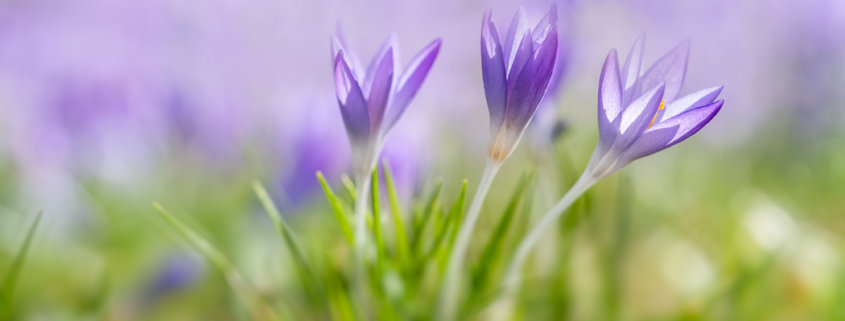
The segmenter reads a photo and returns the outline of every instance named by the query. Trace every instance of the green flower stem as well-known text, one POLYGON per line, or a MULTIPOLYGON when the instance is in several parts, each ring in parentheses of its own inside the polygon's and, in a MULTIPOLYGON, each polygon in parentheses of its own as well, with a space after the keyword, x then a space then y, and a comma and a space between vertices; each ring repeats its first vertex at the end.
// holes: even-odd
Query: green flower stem
POLYGON ((513 292, 518 288, 520 281, 520 273, 531 251, 536 247, 544 233, 550 228, 556 225, 552 224, 561 217, 571 205, 593 185, 599 180, 594 174, 588 169, 569 190, 540 220, 521 241, 511 262, 505 275, 504 283, 502 287, 504 295, 508 295, 513 292))
POLYGON ((439 309, 438 311, 439 315, 438 320, 450 321, 456 318, 460 287, 461 282, 459 278, 460 270, 463 266, 470 239, 487 193, 495 177, 502 165, 501 161, 487 160, 480 182, 468 211, 458 233, 454 247, 450 255, 446 271, 440 291, 438 303, 439 309))

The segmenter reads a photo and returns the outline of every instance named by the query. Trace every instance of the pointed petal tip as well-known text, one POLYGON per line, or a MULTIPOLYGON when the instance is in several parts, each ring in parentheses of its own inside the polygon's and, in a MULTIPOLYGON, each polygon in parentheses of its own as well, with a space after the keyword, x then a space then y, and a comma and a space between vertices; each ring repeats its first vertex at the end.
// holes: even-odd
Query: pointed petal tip
POLYGON ((691 38, 687 38, 683 40, 671 51, 676 51, 684 53, 687 59, 690 53, 691 43, 692 42, 691 38))
POLYGON ((443 41, 442 38, 438 37, 439 38, 436 38, 425 47, 428 48, 432 48, 432 50, 437 50, 438 52, 441 46, 443 41))
POLYGON ((549 17, 549 24, 556 27, 558 22, 558 6, 556 1, 553 1, 550 6, 549 10, 547 14, 549 17))
POLYGON ((604 64, 604 65, 608 65, 611 63, 617 64, 618 66, 618 53, 616 49, 614 48, 615 49, 611 49, 606 57, 604 64))

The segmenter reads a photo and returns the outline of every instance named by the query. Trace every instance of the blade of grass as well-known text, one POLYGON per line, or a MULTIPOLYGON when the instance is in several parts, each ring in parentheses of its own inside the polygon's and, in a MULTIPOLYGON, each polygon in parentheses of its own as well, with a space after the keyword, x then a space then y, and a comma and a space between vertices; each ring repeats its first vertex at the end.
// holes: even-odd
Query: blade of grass
POLYGON ((383 163, 383 170, 389 197, 396 238, 397 254, 400 262, 408 262, 410 255, 410 251, 408 239, 402 217, 391 168, 388 161, 386 159, 383 163))
POLYGON ((379 186, 379 175, 378 166, 372 171, 372 185, 371 183, 372 191, 372 205, 373 221, 372 223, 374 236, 376 243, 378 266, 381 267, 384 259, 385 248, 382 234, 381 223, 380 201, 379 186))
POLYGON ((335 260, 336 258, 329 253, 324 253, 322 258, 325 268, 325 278, 327 297, 332 320, 350 321, 363 320, 363 308, 360 304, 355 304, 355 299, 351 294, 349 280, 347 280, 338 264, 335 260))
POLYGON ((253 183, 253 188, 260 202, 264 208, 266 213, 275 226, 277 231, 283 239, 293 257, 303 279, 307 281, 305 285, 314 285, 317 281, 317 279, 295 237, 292 232, 288 229, 287 225, 275 204, 264 187, 259 181, 255 180, 253 183))
POLYGON ((11 318, 12 308, 12 302, 13 296, 18 280, 20 273, 32 242, 33 237, 42 217, 42 212, 39 212, 27 233, 23 243, 17 253, 3 279, 3 283, 0 286, 0 320, 7 320, 11 318))
MULTIPOLYGON (((462 182, 461 193, 459 197, 460 202, 459 205, 459 210, 456 217, 456 223, 452 229, 447 249, 445 254, 448 256, 451 252, 453 248, 458 232, 464 220, 465 210, 466 190, 468 182, 466 179, 462 182)), ((458 203, 455 204, 457 207, 458 203)))
POLYGON ((352 179, 346 174, 342 174, 341 177, 341 181, 344 187, 353 203, 354 203, 357 197, 357 190, 355 185, 352 179))
POLYGON ((271 321, 280 320, 272 309, 257 292, 242 276, 234 267, 222 252, 221 252, 208 241, 198 233, 164 209, 159 203, 155 202, 153 204, 154 209, 184 237, 222 273, 230 286, 246 307, 253 319, 257 321, 271 321))
MULTIPOLYGON (((427 259, 436 256, 439 252, 442 253, 440 250, 444 248, 442 245, 446 237, 452 229, 451 230, 452 225, 458 224, 457 221, 460 217, 462 212, 463 212, 466 194, 467 181, 465 179, 462 183, 458 198, 456 200, 450 208, 445 217, 442 226, 438 229, 436 238, 426 258, 427 259)), ((445 258, 441 258, 440 271, 445 267, 445 258)))
POLYGON ((442 182, 437 182, 425 205, 420 219, 414 227, 414 238, 411 244, 412 253, 418 254, 422 243, 423 236, 423 232, 428 222, 432 216, 436 215, 435 211, 439 210, 439 205, 440 193, 442 186, 442 182))
POLYGON ((349 244, 354 244, 354 238, 352 230, 346 214, 340 201, 330 187, 322 173, 318 171, 316 175, 322 187, 332 209, 335 217, 341 229, 341 230, 349 244))

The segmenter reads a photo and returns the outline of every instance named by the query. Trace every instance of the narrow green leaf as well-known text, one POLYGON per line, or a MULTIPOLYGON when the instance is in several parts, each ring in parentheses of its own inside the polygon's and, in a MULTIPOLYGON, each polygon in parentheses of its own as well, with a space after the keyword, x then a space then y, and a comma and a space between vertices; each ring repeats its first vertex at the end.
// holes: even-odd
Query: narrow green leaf
POLYGON ((231 265, 224 255, 202 236, 165 210, 161 205, 154 201, 153 205, 154 209, 170 224, 181 234, 208 259, 217 267, 222 270, 227 270, 231 268, 231 265))
POLYGON ((343 207, 328 183, 322 173, 318 171, 316 174, 318 179, 319 180, 332 209, 335 217, 341 229, 341 230, 349 244, 354 244, 354 236, 346 213, 343 208, 343 207))
POLYGON ((508 204, 488 242, 483 251, 478 264, 474 270, 472 282, 474 287, 483 290, 485 290, 493 269, 497 268, 504 249, 505 242, 514 217, 521 202, 527 185, 532 180, 532 175, 528 174, 524 174, 520 180, 510 199, 508 204))
POLYGON ((399 258, 400 262, 408 262, 410 255, 410 251, 408 239, 404 224, 402 218, 399 202, 394 182, 392 170, 387 159, 383 163, 383 169, 389 198, 396 237, 397 254, 399 258))
POLYGON ((155 202, 153 204, 154 209, 199 251, 203 255, 217 268, 221 271, 229 285, 247 308, 253 318, 257 321, 269 321, 280 320, 272 309, 248 282, 242 276, 234 267, 221 251, 220 251, 198 233, 164 209, 159 203, 155 202))
MULTIPOLYGON (((433 257, 443 248, 442 244, 449 232, 453 230, 451 226, 458 224, 458 220, 460 220, 464 209, 466 194, 467 181, 465 179, 462 183, 458 198, 456 200, 450 208, 445 217, 443 223, 437 231, 437 235, 433 244, 427 256, 428 258, 433 257)), ((447 244, 447 249, 451 244, 451 240, 447 244)), ((440 260, 444 263, 445 263, 445 260, 440 260)))
POLYGON ((377 255, 380 267, 383 260, 385 250, 381 227, 380 206, 379 182, 378 165, 372 172, 372 212, 373 221, 372 223, 374 236, 376 243, 377 255))
POLYGON ((342 174, 341 177, 341 181, 353 203, 354 203, 357 197, 357 189, 354 182, 353 181, 347 174, 342 174))
POLYGON ((326 276, 327 298, 330 312, 332 316, 332 320, 349 321, 355 321, 359 319, 357 316, 360 312, 352 302, 348 288, 342 274, 339 269, 328 255, 324 258, 326 265, 326 276))
POLYGON ((411 244, 412 253, 419 253, 423 237, 423 232, 428 222, 432 216, 436 215, 436 212, 440 210, 439 207, 440 192, 442 187, 442 182, 437 182, 424 207, 422 212, 422 216, 416 223, 417 223, 414 227, 414 238, 411 244))
POLYGON ((455 223, 452 228, 448 246, 445 254, 448 256, 451 252, 459 230, 463 222, 465 211, 466 190, 468 182, 466 179, 462 183, 461 190, 458 201, 454 206, 453 204, 453 209, 458 208, 457 214, 458 214, 455 218, 455 223))
POLYGON ((2 285, 0 285, 0 320, 5 320, 11 317, 13 296, 20 272, 22 268, 29 250, 33 238, 42 216, 42 212, 39 212, 27 233, 27 234, 23 242, 4 277, 2 285))
POLYGON ((305 280, 316 282, 317 279, 297 241, 296 238, 288 228, 284 220, 277 207, 262 184, 257 180, 252 182, 253 188, 260 202, 264 208, 268 216, 275 226, 278 232, 283 239, 293 257, 297 267, 305 280))

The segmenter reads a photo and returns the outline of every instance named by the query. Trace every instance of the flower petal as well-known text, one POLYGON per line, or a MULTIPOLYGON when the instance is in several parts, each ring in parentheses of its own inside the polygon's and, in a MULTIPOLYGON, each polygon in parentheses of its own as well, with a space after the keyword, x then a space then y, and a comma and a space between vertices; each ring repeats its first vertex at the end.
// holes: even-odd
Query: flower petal
POLYGON ((507 73, 507 83, 509 91, 512 91, 526 63, 531 59, 534 54, 534 44, 530 34, 525 34, 520 41, 519 47, 516 48, 515 52, 507 73))
POLYGON ((504 59, 504 53, 497 28, 491 17, 492 13, 489 7, 485 12, 483 20, 481 38, 482 76, 487 103, 491 126, 496 127, 500 126, 504 120, 504 114, 506 106, 507 78, 504 59))
POLYGON ((348 134, 352 141, 365 141, 369 139, 370 125, 367 103, 355 77, 343 56, 343 50, 336 55, 334 66, 335 86, 337 97, 341 112, 342 117, 348 134))
POLYGON ((641 71, 644 47, 644 35, 640 35, 635 42, 627 57, 623 67, 621 70, 621 78, 623 82, 622 86, 623 90, 623 96, 622 100, 624 104, 630 103, 633 97, 638 90, 637 86, 637 80, 639 79, 641 71))
MULTIPOLYGON (((369 94, 376 71, 380 64, 385 58, 389 51, 392 51, 393 68, 394 72, 401 70, 399 64, 400 60, 398 56, 398 41, 395 33, 391 33, 383 43, 376 55, 372 59, 367 69, 362 85, 362 89, 365 94, 369 94)), ((394 78, 394 83, 397 81, 394 78)))
POLYGON ((619 69, 616 50, 611 50, 604 63, 601 71, 598 96, 598 118, 600 142, 606 146, 610 146, 619 134, 619 129, 613 124, 622 110, 622 96, 621 85, 619 77, 619 69))
POLYGON ((376 129, 380 128, 384 115, 392 90, 392 85, 394 70, 394 61, 392 49, 388 49, 378 64, 376 68, 372 73, 372 81, 367 102, 371 127, 376 129))
POLYGON ((514 127, 521 132, 532 118, 548 87, 557 55, 558 45, 557 32, 553 30, 546 41, 541 44, 536 53, 524 66, 521 71, 509 98, 505 118, 506 126, 514 127))
POLYGON ((332 58, 336 58, 340 51, 344 52, 343 56, 352 72, 358 79, 362 79, 364 76, 360 61, 354 51, 348 46, 348 42, 344 34, 340 25, 337 25, 335 33, 332 36, 331 42, 332 58))
POLYGON ((512 75, 514 63, 518 50, 524 46, 522 41, 526 35, 529 36, 529 40, 531 40, 530 35, 530 27, 526 24, 525 9, 520 7, 514 16, 508 30, 508 33, 504 45, 504 51, 507 74, 512 75))
POLYGON ((621 121, 619 125, 620 131, 620 136, 615 143, 619 146, 626 146, 643 133, 654 118, 659 106, 664 93, 664 84, 659 84, 646 92, 634 100, 630 105, 626 107, 621 116, 621 121))
POLYGON ((427 75, 432 67, 441 47, 442 40, 438 38, 429 44, 416 55, 405 69, 401 77, 395 87, 396 89, 386 112, 386 126, 383 130, 389 130, 399 119, 409 104, 420 88, 427 75))
POLYGON ((557 4, 553 2, 551 5, 549 10, 546 14, 536 25, 533 29, 532 34, 532 38, 536 47, 537 47, 548 38, 549 32, 553 30, 557 30, 558 19, 557 12, 557 4))
POLYGON ((720 93, 725 86, 717 86, 698 91, 684 96, 671 102, 665 106, 665 112, 659 120, 663 120, 671 118, 688 110, 693 108, 700 107, 704 105, 712 103, 720 93))
POLYGON ((697 132, 713 119, 722 107, 724 100, 719 100, 708 105, 692 109, 655 125, 648 130, 629 146, 625 153, 626 159, 630 161, 646 156, 667 148, 684 140, 697 132))
POLYGON ((663 82, 666 87, 663 98, 668 102, 673 101, 680 92, 684 81, 687 65, 690 45, 690 41, 687 40, 678 45, 652 66, 643 76, 640 80, 640 89, 651 88, 663 82))

